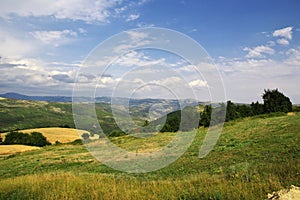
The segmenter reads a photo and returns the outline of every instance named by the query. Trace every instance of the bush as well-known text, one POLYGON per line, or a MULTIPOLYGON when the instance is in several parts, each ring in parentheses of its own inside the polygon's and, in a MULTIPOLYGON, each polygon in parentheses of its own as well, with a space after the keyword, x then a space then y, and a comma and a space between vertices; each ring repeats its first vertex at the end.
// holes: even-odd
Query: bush
POLYGON ((295 105, 295 107, 294 105, 292 111, 295 112, 300 112, 300 106, 299 105, 295 105))
POLYGON ((55 144, 56 145, 60 145, 63 144, 59 141, 56 141, 55 144))
POLYGON ((88 140, 90 136, 88 133, 84 133, 80 136, 85 140, 88 140))
POLYGON ((42 147, 48 145, 52 144, 51 143, 47 141, 46 137, 41 134, 42 133, 37 132, 33 132, 29 134, 16 131, 12 131, 7 134, 3 143, 3 144, 7 145, 12 144, 20 144, 34 146, 42 147))
POLYGON ((75 145, 82 145, 83 143, 81 139, 77 139, 73 141, 68 143, 68 144, 75 145))
POLYGON ((126 133, 120 130, 113 130, 113 132, 112 130, 110 134, 109 132, 109 136, 112 137, 117 137, 126 135, 126 133))

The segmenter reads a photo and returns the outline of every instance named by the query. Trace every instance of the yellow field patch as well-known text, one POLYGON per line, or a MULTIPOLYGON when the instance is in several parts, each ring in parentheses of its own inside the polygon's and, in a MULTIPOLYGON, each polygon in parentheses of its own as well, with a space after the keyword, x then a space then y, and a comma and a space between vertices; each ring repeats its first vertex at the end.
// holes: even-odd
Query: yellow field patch
POLYGON ((0 145, 0 155, 4 155, 18 153, 22 152, 27 151, 38 149, 41 147, 37 147, 22 145, 0 145))
POLYGON ((38 132, 42 133, 47 139, 49 142, 54 143, 57 141, 64 143, 71 142, 77 139, 80 139, 80 135, 88 131, 74 129, 72 128, 60 128, 56 127, 54 128, 39 128, 33 129, 21 130, 21 132, 25 133, 38 132))
MULTIPOLYGON (((64 143, 71 142, 77 139, 81 139, 80 136, 84 133, 88 133, 88 131, 74 129, 72 128, 66 128, 52 127, 50 128, 38 128, 34 129, 18 130, 21 132, 26 133, 39 132, 43 134, 47 139, 50 143, 54 144, 57 141, 61 142, 59 143, 64 143)), ((5 137, 5 134, 3 134, 2 137, 5 137)))

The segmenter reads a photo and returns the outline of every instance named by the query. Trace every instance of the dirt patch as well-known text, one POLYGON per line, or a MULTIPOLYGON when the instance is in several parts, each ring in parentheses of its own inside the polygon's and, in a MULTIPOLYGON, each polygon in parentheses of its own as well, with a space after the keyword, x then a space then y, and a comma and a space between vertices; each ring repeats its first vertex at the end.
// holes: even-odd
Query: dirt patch
POLYGON ((300 187, 297 187, 292 185, 290 188, 291 189, 284 189, 277 192, 273 192, 272 194, 268 194, 268 200, 299 200, 300 198, 300 187))

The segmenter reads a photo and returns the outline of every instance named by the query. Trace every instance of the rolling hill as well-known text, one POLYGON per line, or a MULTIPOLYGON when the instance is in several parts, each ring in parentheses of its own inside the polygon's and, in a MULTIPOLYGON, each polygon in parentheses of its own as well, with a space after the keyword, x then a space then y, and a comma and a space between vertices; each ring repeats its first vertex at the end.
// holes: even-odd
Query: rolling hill
MULTIPOLYGON (((222 135, 213 150, 207 157, 199 159, 198 155, 200 146, 208 129, 202 127, 198 130, 194 141, 187 151, 176 161, 165 168, 147 174, 127 174, 112 169, 100 163, 81 145, 73 145, 69 144, 48 146, 35 150, 18 154, 14 156, 0 158, 0 199, 63 199, 104 199, 108 198, 113 199, 213 199, 267 199, 267 194, 294 185, 299 186, 300 152, 299 144, 300 140, 300 113, 278 116, 266 115, 244 118, 225 123, 222 135)), ((155 151, 168 143, 177 133, 159 133, 149 138, 135 138, 128 135, 110 139, 115 144, 128 151, 139 152, 155 151)))
MULTIPOLYGON (((75 128, 74 123, 72 109, 72 104, 64 102, 47 102, 41 101, 21 100, 2 98, 0 101, 0 132, 7 132, 13 130, 20 130, 33 128, 56 127, 75 128)), ((108 104, 104 103, 97 103, 95 107, 96 112, 99 122, 103 128, 104 132, 108 133, 117 128, 117 126, 112 116, 111 108, 108 104)))

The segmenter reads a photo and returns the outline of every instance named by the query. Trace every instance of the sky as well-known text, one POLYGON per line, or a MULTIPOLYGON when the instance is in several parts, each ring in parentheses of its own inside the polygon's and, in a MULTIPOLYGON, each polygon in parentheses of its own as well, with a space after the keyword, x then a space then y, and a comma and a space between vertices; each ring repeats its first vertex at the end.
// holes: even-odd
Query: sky
MULTIPOLYGON (((300 38, 300 0, 244 0, 135 0, 71 0, 67 1, 49 0, 12 0, 0 2, 0 93, 16 92, 28 95, 58 95, 71 96, 74 89, 87 90, 96 90, 96 96, 128 96, 138 98, 196 98, 203 101, 212 100, 212 93, 217 87, 208 73, 217 73, 224 89, 215 91, 225 94, 225 99, 248 104, 253 101, 260 101, 264 89, 273 89, 277 88, 291 99, 293 103, 300 103, 300 38), (93 55, 97 54, 105 41, 110 41, 115 34, 124 34, 115 43, 123 42, 121 47, 138 47, 157 41, 149 39, 151 34, 131 29, 143 30, 156 27, 171 30, 184 34, 190 39, 202 46, 204 54, 199 55, 203 62, 193 63, 174 53, 156 49, 144 49, 125 51, 119 48, 117 59, 97 55, 100 60, 93 60, 93 66, 98 68, 84 75, 86 65, 93 55), (99 63, 106 61, 112 63, 100 77, 99 73, 104 69, 99 63), (209 62, 205 61, 207 55, 211 56, 209 62), (201 73, 197 75, 196 67, 201 73)), ((178 45, 188 46, 184 49, 192 54, 193 50, 184 42, 178 45)))

